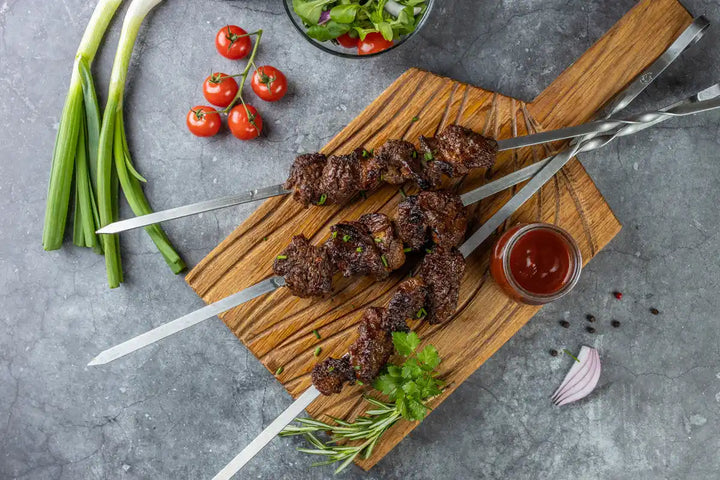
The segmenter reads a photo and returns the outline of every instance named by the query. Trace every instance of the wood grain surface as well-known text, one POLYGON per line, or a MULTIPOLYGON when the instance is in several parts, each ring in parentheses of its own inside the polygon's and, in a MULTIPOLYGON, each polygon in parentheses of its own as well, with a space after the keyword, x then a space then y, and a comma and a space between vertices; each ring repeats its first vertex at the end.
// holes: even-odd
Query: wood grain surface
MULTIPOLYGON (((589 120, 597 110, 659 56, 692 20, 687 11, 675 0, 644 0, 639 3, 530 104, 417 69, 409 69, 322 149, 324 154, 346 153, 359 146, 374 149, 392 137, 416 142, 420 135, 432 136, 453 122, 498 139, 577 124, 589 120)), ((355 337, 355 329, 365 307, 385 305, 395 286, 408 275, 410 264, 382 282, 374 283, 367 279, 337 279, 334 296, 325 300, 298 299, 282 289, 220 315, 224 322, 273 374, 282 366, 278 379, 295 398, 311 384, 309 375, 314 363, 329 356, 341 357, 355 337), (319 358, 313 355, 317 346, 323 348, 319 358), (312 333, 317 328, 321 340, 312 333)), ((303 208, 287 196, 268 200, 187 275, 187 283, 209 304, 271 275, 272 260, 288 243, 292 236, 301 233, 318 243, 328 237, 330 225, 342 220, 355 219, 366 212, 381 211, 392 216, 401 197, 397 188, 384 187, 363 200, 341 207, 303 208)), ((494 236, 469 257, 456 317, 442 327, 416 323, 412 324, 425 343, 435 344, 443 359, 440 370, 449 388, 430 404, 434 409, 530 319, 540 308, 515 303, 501 292, 488 274, 488 257, 494 236)), ((586 263, 620 231, 620 225, 582 166, 573 159, 502 227, 506 229, 518 222, 543 221, 557 224, 570 232, 578 242, 586 263)), ((475 172, 452 185, 460 194, 543 158, 553 151, 547 145, 500 153, 495 168, 475 172)), ((327 414, 350 419, 368 408, 361 395, 368 387, 347 387, 340 395, 316 400, 307 410, 313 417, 327 414)), ((364 470, 372 467, 417 425, 402 420, 383 436, 370 459, 357 462, 364 470)), ((509 199, 517 187, 470 207, 470 233, 509 199)))

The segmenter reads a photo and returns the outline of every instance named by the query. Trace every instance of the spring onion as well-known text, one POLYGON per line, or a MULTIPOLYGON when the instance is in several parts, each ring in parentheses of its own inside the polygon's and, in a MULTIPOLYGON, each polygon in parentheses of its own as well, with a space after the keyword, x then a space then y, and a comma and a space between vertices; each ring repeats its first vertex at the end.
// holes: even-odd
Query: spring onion
POLYGON ((99 219, 93 192, 95 180, 95 162, 100 124, 100 114, 90 69, 100 43, 114 14, 123 0, 100 0, 95 9, 87 26, 75 56, 70 85, 60 121, 53 154, 43 232, 43 246, 45 250, 56 250, 62 246, 74 178, 75 182, 75 212, 73 240, 75 244, 99 249, 99 242, 95 234, 99 219))
MULTIPOLYGON (((133 0, 126 13, 112 70, 107 102, 100 132, 97 165, 97 189, 100 224, 104 226, 116 220, 118 216, 118 199, 120 187, 134 214, 145 215, 152 211, 140 185, 146 181, 133 166, 125 131, 123 111, 123 98, 127 74, 133 49, 141 25, 147 14, 163 0, 133 0)), ((119 240, 118 235, 103 235, 103 243, 109 284, 111 288, 117 287, 123 279, 120 261, 119 240)), ((144 227, 174 273, 178 273, 185 269, 185 264, 173 247, 162 228, 157 225, 144 227)))

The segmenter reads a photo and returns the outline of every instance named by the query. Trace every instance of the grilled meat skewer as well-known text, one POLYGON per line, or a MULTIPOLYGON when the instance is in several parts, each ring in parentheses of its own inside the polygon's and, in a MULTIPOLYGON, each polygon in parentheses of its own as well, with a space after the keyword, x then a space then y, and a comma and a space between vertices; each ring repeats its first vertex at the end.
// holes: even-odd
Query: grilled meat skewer
POLYGON ((489 167, 494 165, 498 149, 497 142, 459 125, 449 125, 435 138, 421 137, 419 153, 411 142, 400 140, 389 140, 373 154, 362 148, 357 149, 350 154, 325 156, 319 153, 300 155, 294 162, 283 188, 293 191, 293 198, 304 205, 324 205, 344 203, 361 192, 375 190, 382 182, 398 185, 410 182, 417 184, 423 190, 432 190, 440 188, 443 176, 454 178, 466 175, 472 168, 489 167))
POLYGON ((393 354, 392 331, 409 331, 406 320, 410 318, 418 318, 419 311, 425 310, 425 320, 432 324, 447 322, 454 314, 458 301, 459 289, 465 266, 465 260, 456 249, 439 247, 424 258, 416 276, 402 282, 392 297, 387 308, 371 307, 367 308, 358 327, 358 335, 354 343, 349 347, 348 354, 339 359, 329 358, 315 365, 311 374, 313 385, 324 395, 339 393, 345 383, 353 384, 358 380, 370 384, 393 354))
POLYGON ((285 278, 286 284, 293 294, 300 297, 321 296, 332 291, 332 277, 338 270, 345 278, 356 275, 371 276, 378 280, 387 278, 390 272, 401 267, 405 261, 405 245, 414 250, 420 249, 431 242, 441 247, 456 247, 463 241, 467 225, 465 209, 458 195, 446 191, 428 192, 406 198, 398 207, 398 215, 395 223, 384 214, 376 213, 363 215, 356 221, 341 222, 331 227, 331 237, 322 245, 314 246, 302 235, 293 237, 291 244, 275 259, 273 266, 274 273, 285 278))

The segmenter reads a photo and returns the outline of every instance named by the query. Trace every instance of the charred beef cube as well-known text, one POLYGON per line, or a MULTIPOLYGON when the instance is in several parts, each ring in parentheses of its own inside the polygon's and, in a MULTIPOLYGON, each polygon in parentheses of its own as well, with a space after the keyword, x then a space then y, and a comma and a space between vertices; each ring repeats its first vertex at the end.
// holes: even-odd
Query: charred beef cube
POLYGON ((446 191, 422 192, 418 195, 417 204, 423 212, 425 223, 430 230, 432 241, 441 247, 458 247, 464 239, 467 227, 467 220, 464 206, 459 196, 446 191))
POLYGON ((371 157, 363 158, 360 162, 360 183, 359 187, 361 191, 371 191, 379 187, 383 180, 383 172, 384 168, 382 163, 375 157, 371 157))
POLYGON ((289 177, 283 187, 288 190, 293 190, 293 198, 307 207, 310 204, 316 204, 321 200, 320 182, 327 159, 325 155, 318 153, 300 155, 296 158, 291 168, 289 177))
POLYGON ((465 209, 459 196, 445 191, 423 192, 415 196, 410 196, 398 205, 398 215, 396 221, 397 229, 400 237, 411 249, 418 249, 431 240, 442 247, 454 247, 460 245, 465 235, 467 224, 465 209))
POLYGON ((287 286, 295 296, 302 297, 320 296, 330 292, 332 288, 333 265, 324 247, 317 247, 311 244, 303 235, 294 236, 291 243, 281 254, 277 256, 273 264, 273 269, 276 275, 284 277, 287 286))
POLYGON ((368 383, 372 382, 389 359, 394 350, 391 332, 382 327, 383 308, 370 307, 366 309, 363 317, 358 327, 358 337, 349 349, 350 357, 350 362, 354 369, 356 377, 363 382, 368 383))
POLYGON ((375 156, 378 162, 382 167, 382 172, 383 180, 388 183, 397 185, 402 184, 408 181, 418 182, 422 177, 422 164, 413 144, 409 142, 401 140, 389 140, 375 152, 375 156))
POLYGON ((389 331, 401 331, 405 332, 409 331, 406 321, 407 319, 418 318, 418 313, 425 306, 428 290, 422 279, 418 277, 414 277, 401 282, 397 290, 393 295, 383 315, 383 328, 389 331))
POLYGON ((396 221, 396 226, 398 234, 402 241, 410 248, 414 250, 420 249, 427 241, 427 227, 425 223, 425 217, 423 212, 419 205, 417 196, 409 196, 398 205, 396 221))
POLYGON ((348 382, 352 384, 355 382, 355 372, 347 357, 343 357, 339 359, 329 358, 315 365, 311 373, 312 383, 322 394, 327 396, 341 392, 344 383, 348 382))
POLYGON ((392 271, 398 269, 404 264, 405 260, 404 246, 402 241, 395 232, 394 224, 388 216, 380 213, 374 213, 361 216, 359 220, 367 229, 373 238, 376 246, 382 255, 381 259, 387 271, 392 271))
POLYGON ((378 280, 386 279, 389 274, 385 268, 379 251, 373 238, 363 224, 359 222, 346 222, 337 224, 331 227, 331 236, 325 244, 331 262, 346 278, 355 275, 367 276, 372 275, 378 280))
POLYGON ((356 151, 347 155, 333 155, 328 158, 324 168, 320 182, 320 189, 321 193, 326 195, 327 201, 331 203, 340 204, 347 202, 360 191, 361 177, 361 168, 362 148, 360 152, 356 151))
POLYGON ((427 312, 426 320, 431 324, 444 323, 451 319, 457 307, 460 285, 464 272, 465 260, 458 250, 439 247, 425 256, 419 270, 418 275, 428 287, 428 294, 425 308, 427 312))
POLYGON ((434 178, 439 172, 451 177, 459 177, 468 173, 471 168, 487 168, 494 165, 498 149, 497 142, 459 125, 449 125, 435 138, 421 137, 420 141, 423 158, 429 162, 427 170, 429 176, 434 178))

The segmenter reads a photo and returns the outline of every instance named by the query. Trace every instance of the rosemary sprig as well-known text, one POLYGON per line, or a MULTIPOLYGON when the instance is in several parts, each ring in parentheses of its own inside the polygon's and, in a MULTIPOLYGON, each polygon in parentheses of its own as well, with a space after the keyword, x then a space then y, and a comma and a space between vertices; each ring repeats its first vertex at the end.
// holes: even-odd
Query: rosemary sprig
POLYGON ((347 422, 331 416, 335 424, 328 423, 308 418, 299 418, 295 420, 301 425, 289 425, 281 432, 279 436, 288 436, 303 435, 314 448, 298 448, 298 451, 313 455, 325 456, 326 460, 313 463, 313 466, 329 465, 337 462, 341 462, 335 471, 336 474, 345 469, 356 457, 360 456, 365 459, 369 458, 379 438, 402 417, 394 403, 386 403, 370 397, 363 398, 375 408, 367 411, 365 416, 357 417, 354 422, 347 422), (314 433, 330 431, 332 437, 331 441, 323 442, 314 433), (355 445, 348 445, 343 442, 361 442, 355 445))

